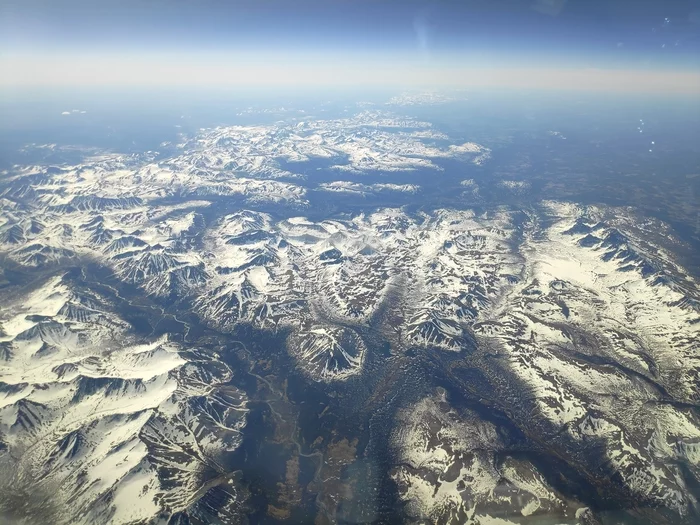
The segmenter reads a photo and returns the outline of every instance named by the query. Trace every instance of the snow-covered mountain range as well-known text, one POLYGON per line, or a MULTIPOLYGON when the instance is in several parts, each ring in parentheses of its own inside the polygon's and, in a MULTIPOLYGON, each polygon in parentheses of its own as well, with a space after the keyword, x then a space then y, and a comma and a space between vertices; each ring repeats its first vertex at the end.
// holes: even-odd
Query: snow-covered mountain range
MULTIPOLYGON (((0 318, 0 465, 10 474, 0 485, 0 506, 7 515, 19 515, 22 493, 39 499, 30 518, 49 517, 57 523, 138 523, 187 514, 206 520, 210 498, 235 518, 245 498, 225 466, 226 456, 240 446, 249 410, 244 389, 233 386, 231 370, 212 349, 137 331, 123 313, 119 289, 97 291, 80 278, 81 269, 94 264, 154 308, 179 309, 222 335, 242 325, 285 335, 287 352, 307 381, 328 385, 361 380, 377 335, 389 345, 389 359, 417 348, 439 357, 466 359, 502 389, 491 402, 531 439, 617 497, 664 509, 680 520, 698 510, 691 486, 700 479, 700 287, 664 246, 676 240, 667 225, 651 219, 641 221, 632 209, 544 201, 525 209, 493 205, 478 210, 378 208, 319 220, 310 218, 305 176, 309 161, 325 160, 340 180, 320 183, 316 190, 341 194, 418 193, 418 185, 347 181, 351 174, 441 169, 436 159, 456 159, 481 164, 489 158, 490 149, 473 143, 456 144, 424 122, 367 112, 345 119, 207 129, 162 153, 95 155, 76 165, 16 167, 0 181, 0 245, 5 283, 0 318), (17 273, 32 278, 14 282, 17 273)), ((452 406, 441 392, 397 412, 391 446, 397 460, 391 476, 414 519, 487 523, 499 503, 530 517, 553 510, 575 521, 589 519, 593 511, 553 486, 535 464, 510 453, 497 428, 470 410, 452 406)), ((518 192, 523 187, 513 182, 503 189, 518 192)), ((468 179, 465 190, 479 189, 468 179)))

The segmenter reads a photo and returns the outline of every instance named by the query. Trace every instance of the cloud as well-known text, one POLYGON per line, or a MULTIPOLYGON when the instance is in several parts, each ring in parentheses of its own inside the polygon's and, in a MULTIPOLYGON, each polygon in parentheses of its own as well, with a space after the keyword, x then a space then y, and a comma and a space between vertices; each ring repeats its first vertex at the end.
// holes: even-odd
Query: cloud
POLYGON ((419 49, 423 52, 428 52, 428 42, 429 36, 428 29, 425 17, 422 15, 416 15, 414 18, 413 25, 416 36, 419 49))
POLYGON ((78 109, 74 109, 70 111, 64 111, 60 114, 62 115, 69 116, 67 115, 82 114, 86 114, 87 112, 88 111, 78 109))
POLYGON ((531 8, 543 14, 553 16, 558 16, 563 9, 567 2, 567 0, 536 0, 531 8))
POLYGON ((502 61, 462 57, 434 57, 429 62, 401 57, 274 56, 194 54, 190 55, 134 56, 128 55, 100 56, 48 56, 42 55, 0 56, 0 86, 75 86, 80 87, 99 86, 239 88, 334 87, 388 87, 402 89, 483 88, 545 89, 554 90, 603 91, 626 93, 677 93, 700 94, 700 72, 645 69, 607 69, 564 67, 514 67, 502 61))

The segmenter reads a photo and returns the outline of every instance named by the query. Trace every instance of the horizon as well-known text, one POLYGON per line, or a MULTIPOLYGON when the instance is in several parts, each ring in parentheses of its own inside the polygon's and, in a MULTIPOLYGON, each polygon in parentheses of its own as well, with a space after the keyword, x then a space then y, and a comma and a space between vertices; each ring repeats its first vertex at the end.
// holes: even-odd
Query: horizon
POLYGON ((324 86, 432 88, 514 87, 520 89, 566 89, 700 94, 700 6, 689 0, 666 2, 586 2, 570 0, 428 2, 305 0, 291 4, 275 0, 222 2, 207 0, 195 4, 181 1, 105 2, 32 0, 0 6, 0 86, 236 86, 324 86))

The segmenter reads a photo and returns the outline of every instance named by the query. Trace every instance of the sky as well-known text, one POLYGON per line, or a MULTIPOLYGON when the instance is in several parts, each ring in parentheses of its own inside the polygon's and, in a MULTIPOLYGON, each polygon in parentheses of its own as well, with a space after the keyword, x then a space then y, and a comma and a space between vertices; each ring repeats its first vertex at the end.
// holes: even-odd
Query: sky
POLYGON ((700 0, 324 0, 0 0, 0 84, 41 84, 268 83, 419 84, 464 85, 475 83, 603 87, 700 91, 700 0))

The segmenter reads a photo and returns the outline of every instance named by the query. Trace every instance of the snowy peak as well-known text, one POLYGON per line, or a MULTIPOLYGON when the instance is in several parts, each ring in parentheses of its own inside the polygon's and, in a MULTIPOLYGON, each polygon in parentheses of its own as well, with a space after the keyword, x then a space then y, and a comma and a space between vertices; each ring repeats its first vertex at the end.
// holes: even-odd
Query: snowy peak
MULTIPOLYGON (((200 497, 199 490, 207 483, 206 472, 224 473, 219 465, 220 456, 238 448, 247 410, 245 395, 228 385, 225 397, 216 394, 230 378, 230 372, 224 365, 203 371, 198 357, 165 338, 138 341, 132 336, 129 324, 118 317, 108 299, 82 289, 67 276, 51 279, 18 302, 6 305, 0 321, 6 330, 1 343, 6 350, 0 368, 0 436, 4 453, 0 461, 13 472, 32 472, 32 484, 47 484, 56 487, 51 497, 55 504, 53 519, 60 523, 73 522, 77 514, 86 522, 130 523, 151 521, 164 512, 173 514, 184 510, 200 497), (176 456, 178 469, 168 467, 176 456), (215 403, 207 400, 209 395, 217 399, 215 403)), ((33 521, 43 507, 40 500, 27 517, 33 521)), ((23 490, 24 478, 15 476, 12 481, 23 490)))
POLYGON ((312 377, 327 380, 345 378, 358 373, 361 369, 367 349, 361 338, 352 330, 340 327, 314 325, 294 333, 289 337, 288 344, 291 353, 299 359, 305 369, 312 377))

